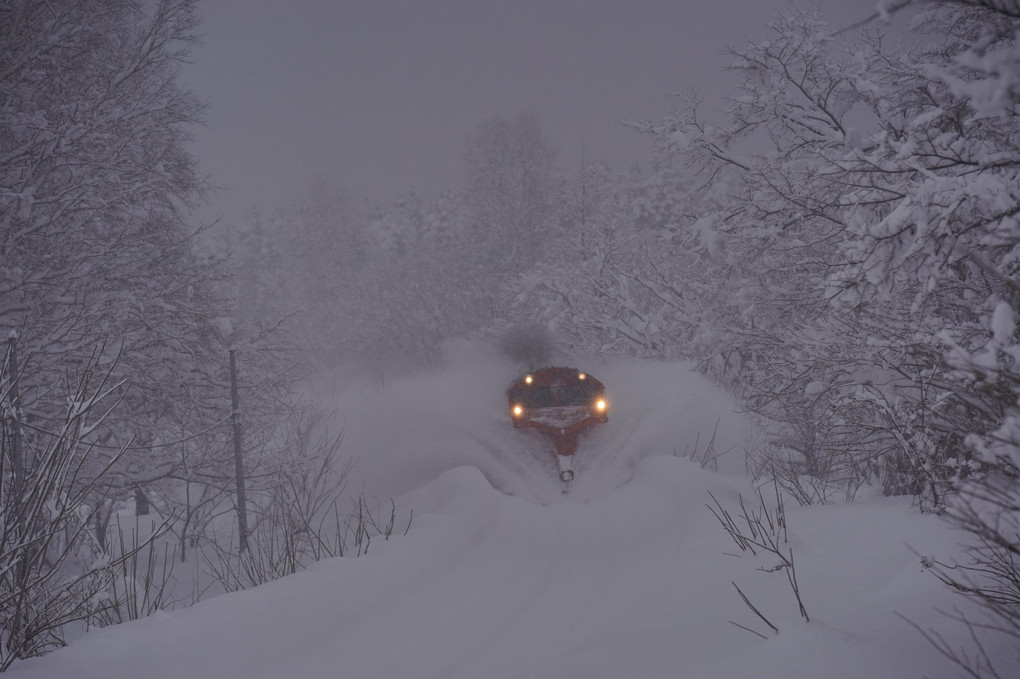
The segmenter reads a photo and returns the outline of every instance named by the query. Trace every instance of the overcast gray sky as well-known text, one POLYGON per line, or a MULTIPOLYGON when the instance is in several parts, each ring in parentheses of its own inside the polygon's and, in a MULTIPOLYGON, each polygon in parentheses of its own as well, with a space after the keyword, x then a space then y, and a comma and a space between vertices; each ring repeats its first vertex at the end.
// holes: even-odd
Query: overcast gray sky
MULTIPOLYGON (((511 117, 525 110, 537 113, 566 163, 578 159, 583 147, 589 157, 605 159, 621 169, 650 155, 650 143, 619 122, 629 118, 658 119, 671 109, 670 93, 695 87, 710 105, 717 105, 729 84, 723 72, 725 46, 742 46, 748 37, 764 37, 763 22, 773 18, 781 0, 206 0, 203 5, 204 45, 195 50, 184 79, 209 106, 207 128, 199 131, 195 148, 204 169, 222 189, 214 197, 204 217, 237 217, 255 205, 266 210, 292 201, 313 176, 332 177, 352 198, 381 199, 409 188, 429 194, 462 181, 461 159, 466 138, 478 122, 495 115, 511 117)), ((866 16, 877 0, 822 0, 836 26, 866 16)))

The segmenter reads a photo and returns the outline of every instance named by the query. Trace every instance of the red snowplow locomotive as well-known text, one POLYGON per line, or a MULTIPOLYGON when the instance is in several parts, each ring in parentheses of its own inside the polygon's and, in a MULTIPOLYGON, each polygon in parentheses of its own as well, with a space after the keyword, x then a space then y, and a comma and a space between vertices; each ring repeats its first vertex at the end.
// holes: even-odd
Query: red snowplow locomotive
POLYGON ((507 391, 511 420, 515 428, 533 428, 550 438, 556 451, 560 469, 560 479, 568 484, 573 478, 572 457, 577 447, 579 436, 596 424, 608 422, 608 407, 603 383, 582 371, 564 367, 547 367, 527 373, 513 383, 507 391))

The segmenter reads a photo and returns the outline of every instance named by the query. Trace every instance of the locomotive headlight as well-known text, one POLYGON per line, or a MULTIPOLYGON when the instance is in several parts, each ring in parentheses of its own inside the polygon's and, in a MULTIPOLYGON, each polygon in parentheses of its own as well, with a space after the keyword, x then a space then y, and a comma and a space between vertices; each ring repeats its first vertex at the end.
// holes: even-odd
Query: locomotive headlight
POLYGON ((533 380, 533 378, 531 375, 527 375, 525 378, 525 383, 528 384, 532 384, 533 380))
POLYGON ((587 377, 586 373, 582 372, 579 372, 577 378, 582 381, 586 379, 587 377))
POLYGON ((595 404, 595 408, 600 412, 604 412, 607 408, 607 402, 603 399, 599 399, 595 404))
POLYGON ((518 417, 522 416, 524 411, 522 406, 518 404, 519 405, 514 405, 513 410, 512 408, 513 416, 518 417))

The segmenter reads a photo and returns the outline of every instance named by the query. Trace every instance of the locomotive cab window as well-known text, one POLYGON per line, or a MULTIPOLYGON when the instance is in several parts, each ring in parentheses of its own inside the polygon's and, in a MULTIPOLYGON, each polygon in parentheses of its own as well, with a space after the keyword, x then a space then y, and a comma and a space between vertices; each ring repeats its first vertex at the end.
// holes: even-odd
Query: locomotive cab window
POLYGON ((514 389, 512 395, 514 402, 519 403, 530 409, 549 407, 552 403, 551 389, 548 387, 541 387, 535 386, 524 388, 514 389))

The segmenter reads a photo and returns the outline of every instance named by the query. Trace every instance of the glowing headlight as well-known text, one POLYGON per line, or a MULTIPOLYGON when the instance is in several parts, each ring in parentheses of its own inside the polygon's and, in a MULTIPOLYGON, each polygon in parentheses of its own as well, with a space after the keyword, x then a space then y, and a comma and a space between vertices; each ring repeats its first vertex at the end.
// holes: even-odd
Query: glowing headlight
POLYGON ((583 381, 584 380, 585 380, 587 376, 586 373, 582 372, 581 372, 579 373, 578 374, 578 379, 583 381))
POLYGON ((523 407, 520 405, 515 405, 512 410, 513 414, 513 415, 518 417, 522 415, 523 413, 523 407))
POLYGON ((606 401, 603 399, 599 399, 595 404, 596 409, 599 411, 605 411, 607 407, 606 401))
POLYGON ((525 378, 525 382, 526 384, 530 384, 533 382, 533 378, 531 375, 527 375, 525 378))

